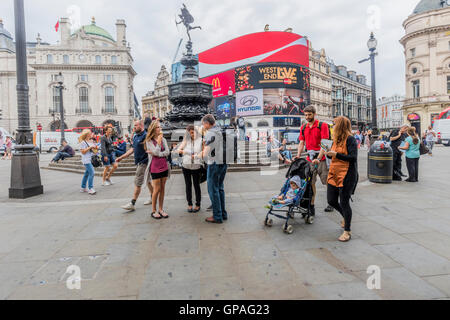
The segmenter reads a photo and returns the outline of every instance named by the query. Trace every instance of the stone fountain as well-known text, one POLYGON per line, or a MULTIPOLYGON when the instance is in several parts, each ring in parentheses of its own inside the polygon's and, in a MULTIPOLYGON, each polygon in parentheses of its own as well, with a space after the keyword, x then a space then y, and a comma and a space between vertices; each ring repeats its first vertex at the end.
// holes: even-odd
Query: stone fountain
POLYGON ((165 138, 169 141, 179 141, 188 125, 192 124, 201 120, 203 116, 209 113, 208 105, 213 98, 212 89, 212 85, 200 82, 197 72, 195 68, 199 63, 198 58, 194 55, 192 50, 193 46, 191 40, 190 31, 194 29, 201 29, 201 27, 192 27, 191 25, 194 21, 194 19, 184 4, 179 16, 182 20, 176 24, 183 23, 186 28, 187 34, 189 39, 186 45, 186 52, 181 60, 181 64, 185 67, 182 77, 181 82, 169 85, 169 99, 173 106, 173 108, 162 121, 162 127, 165 138))

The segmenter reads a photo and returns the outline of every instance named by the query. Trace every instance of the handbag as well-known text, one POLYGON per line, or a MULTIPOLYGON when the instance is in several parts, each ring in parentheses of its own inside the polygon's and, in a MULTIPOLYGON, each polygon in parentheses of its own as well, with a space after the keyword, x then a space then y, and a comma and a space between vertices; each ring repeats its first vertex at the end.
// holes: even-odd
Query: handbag
MULTIPOLYGON (((94 168, 97 168, 102 166, 102 160, 100 156, 101 155, 95 154, 94 153, 91 157, 91 163, 94 168)), ((89 144, 85 141, 84 141, 88 147, 89 147, 89 144)))
POLYGON ((420 155, 423 155, 429 153, 430 150, 429 149, 425 144, 423 141, 420 144, 420 155))

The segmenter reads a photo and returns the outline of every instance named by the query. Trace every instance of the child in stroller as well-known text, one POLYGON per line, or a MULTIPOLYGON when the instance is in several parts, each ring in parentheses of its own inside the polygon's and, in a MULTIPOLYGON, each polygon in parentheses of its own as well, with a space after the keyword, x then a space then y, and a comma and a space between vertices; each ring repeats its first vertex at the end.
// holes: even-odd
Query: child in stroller
POLYGON ((296 197, 300 194, 298 193, 303 191, 306 184, 306 180, 301 180, 299 176, 294 176, 289 182, 289 188, 284 194, 283 192, 278 196, 273 197, 269 202, 269 205, 265 207, 269 209, 273 206, 275 208, 281 208, 295 202, 296 197))
POLYGON ((293 219, 295 213, 300 213, 307 224, 312 224, 314 221, 314 217, 311 213, 311 207, 310 203, 312 195, 311 180, 313 171, 310 168, 310 164, 304 159, 298 159, 292 163, 286 175, 287 179, 282 188, 279 196, 273 198, 269 201, 269 205, 265 206, 269 210, 266 216, 265 225, 269 227, 273 226, 273 220, 268 216, 272 215, 282 219, 287 220, 283 226, 283 231, 289 234, 293 233, 293 226, 289 224, 289 219, 293 219), (276 214, 282 211, 285 215, 276 214))

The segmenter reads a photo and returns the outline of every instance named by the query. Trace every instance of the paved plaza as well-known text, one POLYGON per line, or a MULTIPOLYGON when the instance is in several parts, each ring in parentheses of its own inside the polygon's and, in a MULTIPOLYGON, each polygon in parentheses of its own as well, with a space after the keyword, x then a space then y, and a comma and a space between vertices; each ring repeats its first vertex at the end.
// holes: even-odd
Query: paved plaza
MULTIPOLYGON (((143 191, 135 213, 127 214, 119 207, 131 199, 133 185, 133 177, 116 177, 113 186, 101 187, 99 177, 95 178, 96 197, 78 193, 82 176, 71 173, 41 170, 45 194, 23 201, 7 199, 10 171, 10 161, 0 161, 0 268, 0 299, 445 299, 450 297, 450 172, 449 168, 450 148, 436 146, 434 156, 423 156, 420 161, 420 182, 414 185, 404 182, 387 185, 373 184, 366 180, 366 151, 360 151, 360 168, 361 180, 352 204, 354 211, 352 228, 353 239, 348 243, 339 243, 337 239, 341 232, 339 214, 322 212, 326 205, 325 186, 318 187, 317 217, 314 225, 307 225, 299 218, 295 219, 293 235, 283 234, 280 220, 275 220, 273 228, 263 227, 266 210, 264 206, 269 198, 278 192, 284 180, 285 169, 274 175, 262 175, 258 172, 228 173, 226 182, 228 221, 221 225, 212 225, 204 222, 210 202, 207 196, 206 185, 202 185, 203 196, 202 211, 197 214, 186 212, 183 177, 175 174, 168 182, 165 208, 171 217, 161 222, 150 218, 150 207, 144 207, 143 202, 148 199, 148 191, 143 191), (367 289, 367 268, 373 264, 381 269, 381 290, 367 289), (81 289, 68 290, 66 269, 72 265, 79 266, 81 273, 81 289)), ((41 166, 48 165, 49 155, 42 155, 41 166)))

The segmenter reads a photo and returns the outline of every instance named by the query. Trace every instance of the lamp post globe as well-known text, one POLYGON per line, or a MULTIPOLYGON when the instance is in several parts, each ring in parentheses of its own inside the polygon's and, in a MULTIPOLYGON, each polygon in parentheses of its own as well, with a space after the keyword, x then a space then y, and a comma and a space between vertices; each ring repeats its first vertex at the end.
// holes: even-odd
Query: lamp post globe
POLYGON ((378 43, 377 42, 377 41, 374 36, 373 32, 372 32, 368 41, 367 44, 368 47, 371 52, 375 51, 378 43))
POLYGON ((64 81, 64 78, 61 72, 59 72, 59 73, 56 77, 56 79, 59 85, 62 86, 64 81))

